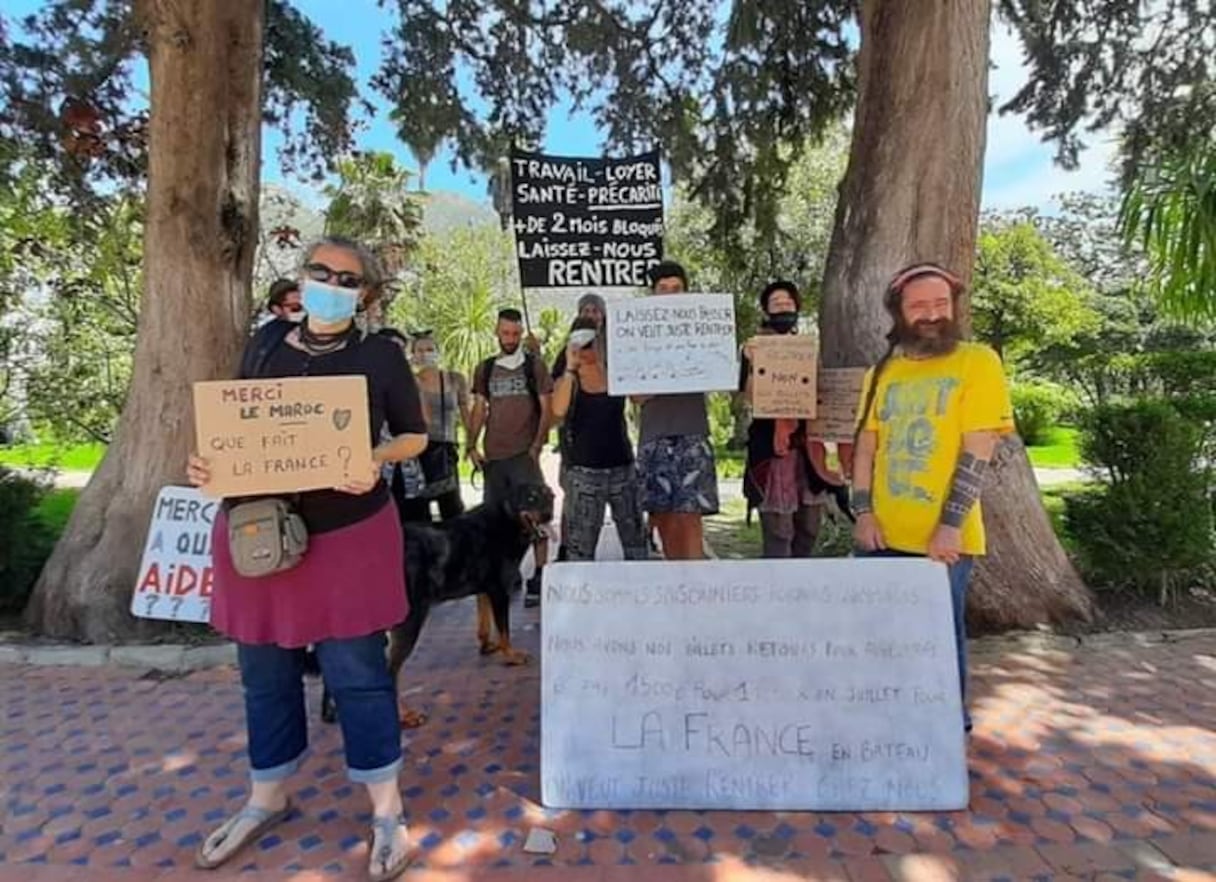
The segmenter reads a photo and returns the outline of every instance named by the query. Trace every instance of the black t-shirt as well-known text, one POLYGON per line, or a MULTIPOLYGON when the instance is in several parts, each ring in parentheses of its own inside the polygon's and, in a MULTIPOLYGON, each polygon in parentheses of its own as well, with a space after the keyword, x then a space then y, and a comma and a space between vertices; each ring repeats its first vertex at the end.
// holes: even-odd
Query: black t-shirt
MULTIPOLYGON (((368 437, 372 448, 379 443, 382 427, 386 425, 391 435, 425 434, 427 430, 415 378, 399 346, 387 337, 371 335, 361 340, 354 331, 351 342, 338 352, 322 355, 309 355, 283 340, 262 357, 256 379, 273 378, 364 375, 367 379, 369 420, 368 437)), ((382 479, 373 490, 361 496, 326 489, 300 493, 297 507, 311 533, 322 533, 354 524, 378 512, 391 498, 386 484, 382 479)), ((248 343, 251 349, 266 345, 265 338, 260 334, 248 343)))
MULTIPOLYGON (((606 393, 589 393, 576 386, 572 394, 571 403, 562 428, 564 463, 578 467, 604 469, 628 465, 634 461, 633 449, 629 439, 625 415, 625 398, 618 396, 611 396, 606 393)), ((565 373, 566 362, 564 350, 555 363, 553 374, 555 381, 565 373)))

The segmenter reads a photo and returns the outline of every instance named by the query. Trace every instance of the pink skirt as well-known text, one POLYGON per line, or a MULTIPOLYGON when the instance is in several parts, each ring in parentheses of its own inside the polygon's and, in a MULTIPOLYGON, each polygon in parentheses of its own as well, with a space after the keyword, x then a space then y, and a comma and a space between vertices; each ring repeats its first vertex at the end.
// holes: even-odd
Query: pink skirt
POLYGON ((353 525, 309 537, 309 549, 301 562, 290 571, 259 578, 246 578, 235 572, 228 547, 226 514, 217 515, 213 529, 214 583, 210 622, 216 630, 235 641, 248 644, 273 644, 289 649, 327 640, 359 637, 387 629, 403 621, 409 612, 405 586, 403 538, 395 504, 390 500, 377 513, 353 525))

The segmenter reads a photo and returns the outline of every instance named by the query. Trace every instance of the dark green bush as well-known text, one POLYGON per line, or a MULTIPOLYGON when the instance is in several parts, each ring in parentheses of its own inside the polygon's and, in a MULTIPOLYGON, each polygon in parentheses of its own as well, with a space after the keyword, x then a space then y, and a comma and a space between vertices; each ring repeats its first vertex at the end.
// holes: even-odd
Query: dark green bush
POLYGON ((1102 485, 1065 498, 1065 523, 1078 548, 1083 568, 1099 583, 1158 591, 1164 601, 1172 588, 1184 583, 1213 560, 1213 516, 1209 490, 1210 473, 1199 462, 1205 430, 1168 402, 1149 399, 1123 404, 1106 404, 1093 409, 1083 421, 1081 446, 1083 459, 1106 477, 1102 485))
POLYGON ((0 614, 15 614, 24 607, 43 565, 53 549, 55 535, 39 516, 38 507, 48 491, 47 484, 0 467, 0 614))
POLYGON ((1017 430, 1025 444, 1032 446, 1046 442, 1047 431, 1057 424, 1064 413, 1072 407, 1075 397, 1057 384, 1042 382, 1016 383, 1012 388, 1011 394, 1017 430))

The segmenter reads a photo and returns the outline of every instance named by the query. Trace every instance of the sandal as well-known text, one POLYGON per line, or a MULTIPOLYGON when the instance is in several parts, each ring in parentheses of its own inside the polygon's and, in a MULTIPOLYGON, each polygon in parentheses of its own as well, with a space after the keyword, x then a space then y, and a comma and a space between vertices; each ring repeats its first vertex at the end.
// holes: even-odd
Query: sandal
POLYGON ((388 882, 397 878, 406 870, 412 860, 412 853, 409 846, 407 825, 404 815, 393 817, 373 817, 368 874, 371 882, 388 882), (399 828, 406 829, 406 844, 399 853, 395 849, 396 832, 399 828), (375 869, 378 865, 384 868, 379 872, 375 869))
POLYGON ((206 838, 196 853, 195 866, 200 869, 207 870, 215 869, 225 863, 250 843, 255 842, 272 828, 287 818, 294 808, 289 799, 281 810, 273 811, 248 805, 243 807, 206 838), (252 826, 248 827, 244 835, 225 849, 233 832, 243 822, 252 822, 252 826), (215 852, 218 848, 220 855, 207 857, 208 852, 215 852))

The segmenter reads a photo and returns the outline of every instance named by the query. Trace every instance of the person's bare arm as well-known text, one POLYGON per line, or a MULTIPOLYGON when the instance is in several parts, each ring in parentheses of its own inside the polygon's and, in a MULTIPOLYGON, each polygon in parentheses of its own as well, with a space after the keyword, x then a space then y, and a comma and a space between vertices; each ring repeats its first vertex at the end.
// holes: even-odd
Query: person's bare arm
POLYGON ((457 401, 460 414, 461 424, 464 429, 466 438, 471 437, 472 413, 471 397, 465 377, 461 373, 452 372, 451 376, 457 385, 457 401))
POLYGON ((963 448, 956 465, 949 494, 943 506, 938 525, 930 542, 928 553, 929 558, 951 564, 957 562, 961 552, 961 528, 966 518, 981 496, 986 472, 1001 436, 998 431, 978 431, 963 434, 963 448))
POLYGON ((478 448, 482 431, 486 421, 488 410, 488 402, 480 394, 474 394, 469 424, 466 451, 471 462, 480 469, 484 460, 478 448))
POLYGON ((552 399, 552 394, 543 394, 539 396, 540 412, 538 423, 537 433, 530 448, 533 457, 538 459, 550 431, 553 418, 552 399))
POLYGON ((853 455, 853 488, 852 503, 856 519, 854 530, 854 538, 857 546, 863 550, 872 551, 885 549, 885 542, 877 520, 873 512, 872 488, 874 459, 877 446, 877 433, 873 431, 863 431, 858 436, 853 455))

